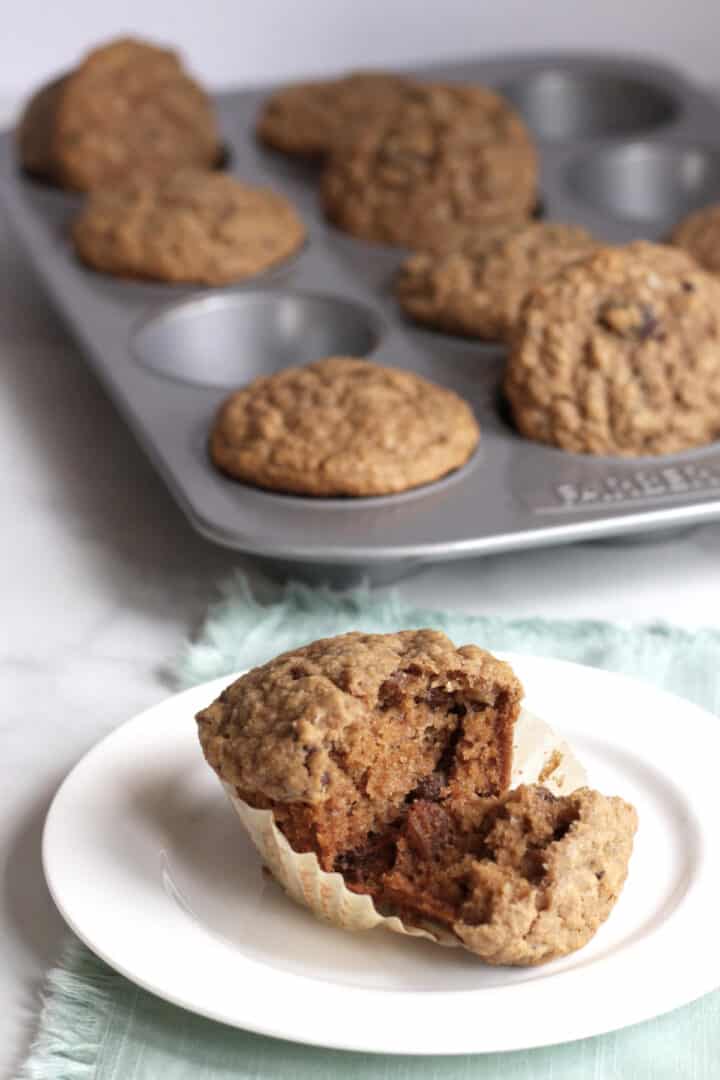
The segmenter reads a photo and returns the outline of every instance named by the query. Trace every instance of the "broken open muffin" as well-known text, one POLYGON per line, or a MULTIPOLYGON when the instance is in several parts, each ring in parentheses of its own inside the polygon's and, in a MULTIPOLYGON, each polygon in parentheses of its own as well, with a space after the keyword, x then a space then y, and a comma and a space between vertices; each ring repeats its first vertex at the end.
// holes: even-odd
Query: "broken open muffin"
POLYGON ((559 799, 543 786, 523 786, 509 793, 515 725, 523 689, 509 666, 473 645, 456 648, 442 632, 423 630, 381 635, 350 634, 320 641, 283 655, 237 680, 197 716, 201 746, 271 870, 294 897, 337 924, 357 928, 379 924, 465 946, 490 963, 536 964, 584 945, 608 914, 624 880, 635 826, 634 811, 627 804, 585 789, 559 799))
POLYGON ((637 820, 635 809, 619 798, 609 798, 586 787, 559 798, 540 785, 524 785, 496 799, 481 800, 453 809, 421 800, 413 803, 395 839, 392 866, 364 878, 362 870, 350 865, 345 879, 350 887, 367 887, 382 910, 390 910, 411 925, 430 921, 454 933, 462 944, 490 964, 533 965, 561 956, 585 945, 611 911, 625 881, 637 820))
POLYGON ((198 716, 200 739, 208 762, 245 802, 256 808, 272 809, 276 821, 295 851, 315 851, 323 870, 335 870, 337 860, 372 845, 379 834, 402 818, 413 800, 420 797, 453 802, 498 794, 508 787, 512 761, 513 730, 523 690, 508 665, 473 645, 457 649, 442 632, 422 630, 382 635, 352 633, 314 643, 281 656, 240 678, 198 716))

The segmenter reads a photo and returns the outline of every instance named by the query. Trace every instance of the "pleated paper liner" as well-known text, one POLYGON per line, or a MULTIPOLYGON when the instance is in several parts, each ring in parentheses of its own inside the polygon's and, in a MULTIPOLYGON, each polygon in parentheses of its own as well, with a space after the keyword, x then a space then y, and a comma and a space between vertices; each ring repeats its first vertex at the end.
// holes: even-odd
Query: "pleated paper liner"
MULTIPOLYGON (((423 928, 407 926, 396 916, 384 916, 377 911, 371 897, 350 891, 340 873, 322 871, 314 853, 296 853, 276 825, 271 811, 255 809, 237 797, 231 785, 222 783, 227 795, 269 870, 292 898, 309 909, 321 920, 346 930, 367 930, 379 926, 398 933, 427 938, 440 944, 458 946, 458 940, 443 928, 430 923, 423 928)), ((541 783, 556 795, 568 794, 586 783, 585 771, 566 741, 560 738, 547 723, 526 710, 522 710, 515 727, 511 787, 527 784, 541 783)))

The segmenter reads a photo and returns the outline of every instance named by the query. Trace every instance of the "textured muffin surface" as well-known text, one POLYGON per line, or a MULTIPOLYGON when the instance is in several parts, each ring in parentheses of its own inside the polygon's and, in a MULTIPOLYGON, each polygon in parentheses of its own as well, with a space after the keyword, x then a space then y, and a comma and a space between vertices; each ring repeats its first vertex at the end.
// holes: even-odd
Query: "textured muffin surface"
POLYGON ((575 452, 626 455, 667 454, 707 443, 720 435, 720 280, 699 268, 691 256, 677 248, 638 242, 623 248, 603 248, 567 267, 531 292, 514 330, 504 387, 518 428, 525 436, 575 452))
POLYGON ((435 480, 466 463, 477 445, 480 432, 470 406, 455 393, 430 382, 413 373, 348 357, 332 357, 304 366, 292 367, 256 380, 232 395, 221 408, 211 432, 210 451, 214 465, 238 480, 274 490, 320 496, 364 496, 397 493, 435 480))
POLYGON ((711 205, 700 209, 688 215, 674 229, 671 239, 672 243, 686 250, 705 269, 714 273, 720 273, 720 205, 711 205))
POLYGON ((416 84, 413 79, 388 73, 370 71, 353 73, 341 78, 293 84, 271 94, 262 108, 257 125, 257 134, 261 141, 285 153, 316 157, 324 155, 356 128, 412 99, 416 84))
POLYGON ((637 824, 636 810, 620 798, 608 797, 586 787, 559 798, 540 785, 527 785, 493 799, 470 801, 451 807, 419 801, 413 804, 397 836, 390 865, 372 870, 363 884, 382 910, 398 914, 411 926, 432 922, 452 931, 465 947, 489 964, 534 965, 565 955, 585 945, 608 916, 624 885, 637 824))
POLYGON ((580 227, 550 223, 534 223, 472 232, 463 246, 449 253, 420 253, 413 255, 403 264, 396 283, 396 291, 401 307, 415 320, 441 330, 492 340, 503 340, 512 329, 521 306, 529 291, 565 266, 590 252, 595 245, 589 233, 580 227))
POLYGON ((470 226, 526 220, 535 207, 537 170, 535 152, 528 132, 511 106, 497 95, 482 87, 430 84, 419 89, 413 102, 370 122, 335 149, 328 160, 322 180, 322 203, 329 219, 349 233, 367 240, 424 250, 447 250, 470 226))
POLYGON ((21 160, 27 169, 69 189, 86 190, 120 182, 135 174, 150 177, 168 176, 183 165, 210 168, 219 161, 221 147, 215 112, 204 90, 185 72, 176 53, 139 40, 124 37, 91 51, 78 67, 37 92, 23 112, 18 135, 21 160))
POLYGON ((458 801, 481 794, 498 794, 508 786, 512 761, 512 739, 523 689, 508 665, 473 645, 456 648, 444 634, 429 629, 379 635, 352 633, 319 641, 285 654, 240 678, 198 716, 200 744, 210 765, 250 806, 271 811, 295 851, 315 851, 324 870, 331 870, 373 847, 373 835, 402 819, 415 798, 458 801))
POLYGON ((184 169, 161 181, 139 181, 120 187, 92 192, 74 225, 73 236, 77 252, 84 261, 96 269, 117 275, 180 282, 219 285, 257 275, 293 254, 304 244, 305 228, 293 207, 284 197, 268 189, 249 187, 227 174, 184 169))

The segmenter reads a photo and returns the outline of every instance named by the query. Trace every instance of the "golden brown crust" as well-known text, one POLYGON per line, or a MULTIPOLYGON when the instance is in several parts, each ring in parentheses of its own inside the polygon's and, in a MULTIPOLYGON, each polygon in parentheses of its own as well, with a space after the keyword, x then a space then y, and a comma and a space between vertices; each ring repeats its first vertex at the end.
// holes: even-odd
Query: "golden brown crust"
POLYGON ((347 357, 332 357, 308 365, 290 368, 257 380, 231 396, 221 408, 211 432, 210 451, 214 465, 239 480, 274 490, 319 496, 366 496, 396 493, 436 480, 467 462, 477 444, 480 430, 468 404, 457 395, 410 372, 347 357))
POLYGON ((604 248, 566 268, 531 293, 521 313, 511 344, 505 387, 518 429, 527 437, 575 452, 622 455, 667 454, 710 442, 720 435, 720 280, 698 268, 691 256, 677 248, 638 242, 623 248, 604 248))
POLYGON ((535 150, 522 121, 507 102, 489 90, 474 86, 430 84, 420 87, 413 102, 368 123, 330 155, 322 180, 322 202, 328 218, 345 231, 367 240, 425 250, 446 250, 457 234, 462 235, 469 226, 527 220, 535 206, 537 170, 535 150))
POLYGON ((286 153, 312 157, 323 156, 339 141, 347 138, 349 131, 373 118, 399 106, 412 94, 415 81, 405 77, 388 73, 368 71, 352 73, 342 78, 293 84, 276 91, 267 98, 258 118, 256 132, 261 141, 286 153))
POLYGON ((671 236, 671 242, 687 251, 705 269, 714 273, 720 273, 720 205, 712 205, 700 209, 690 214, 677 224, 671 236))
POLYGON ((552 223, 535 223, 491 230, 481 230, 469 235, 463 247, 446 254, 419 253, 411 256, 402 266, 396 284, 396 293, 402 309, 418 322, 452 333, 463 334, 489 340, 503 340, 512 329, 523 301, 532 288, 549 278, 564 266, 589 253, 595 245, 589 233, 581 227, 552 223))
POLYGON ((271 810, 295 851, 315 850, 325 869, 333 869, 337 857, 350 850, 367 845, 369 835, 405 813, 411 792, 425 791, 452 801, 466 799, 468 794, 501 792, 508 784, 512 762, 512 737, 523 689, 508 666, 474 645, 457 648, 441 631, 421 630, 379 635, 352 633, 319 641, 287 653, 242 677, 224 691, 218 700, 198 714, 199 737, 209 765, 251 806, 271 810))
POLYGON ((292 255, 305 241, 305 229, 295 210, 284 197, 268 189, 251 188, 225 173, 183 170, 162 181, 139 181, 127 186, 92 192, 74 225, 73 236, 78 255, 93 268, 116 275, 149 278, 165 281, 220 285, 254 276, 292 255))
POLYGON ((122 38, 94 50, 74 70, 38 92, 25 109, 19 128, 19 149, 24 166, 63 187, 85 191, 126 180, 131 176, 164 177, 183 165, 209 169, 219 161, 221 146, 214 110, 204 90, 184 72, 177 54, 134 39, 122 38))

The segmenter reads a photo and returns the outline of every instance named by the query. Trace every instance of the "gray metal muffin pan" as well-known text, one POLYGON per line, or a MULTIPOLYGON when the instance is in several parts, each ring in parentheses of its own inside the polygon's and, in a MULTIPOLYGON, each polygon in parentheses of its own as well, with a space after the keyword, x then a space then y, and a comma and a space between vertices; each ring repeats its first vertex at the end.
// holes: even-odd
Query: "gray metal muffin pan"
MULTIPOLYGON (((574 455, 525 440, 512 429, 500 401, 503 349, 414 327, 400 315, 389 288, 404 252, 357 241, 324 222, 317 197, 318 168, 260 147, 253 138, 253 122, 266 92, 226 93, 217 98, 232 171, 251 183, 267 184, 286 194, 303 214, 310 235, 304 249, 286 264, 244 286, 206 290, 114 279, 83 268, 73 255, 67 229, 81 199, 30 180, 18 170, 11 135, 0 139, 0 186, 12 225, 93 367, 194 527, 211 540, 258 557, 273 571, 346 581, 365 574, 381 582, 425 563, 528 547, 617 536, 627 537, 691 525, 720 515, 720 444, 663 458, 625 459, 574 455), (223 477, 210 464, 206 448, 208 430, 218 404, 229 391, 257 376, 333 353, 354 354, 413 370, 456 390, 473 404, 483 430, 480 448, 465 468, 435 484, 396 496, 361 499, 314 499, 264 492, 223 477)), ((540 147, 542 212, 549 219, 579 223, 609 242, 662 238, 681 214, 720 197, 720 108, 674 70, 628 58, 574 53, 467 62, 417 71, 420 76, 477 81, 496 87, 516 103, 535 132, 540 147)))

